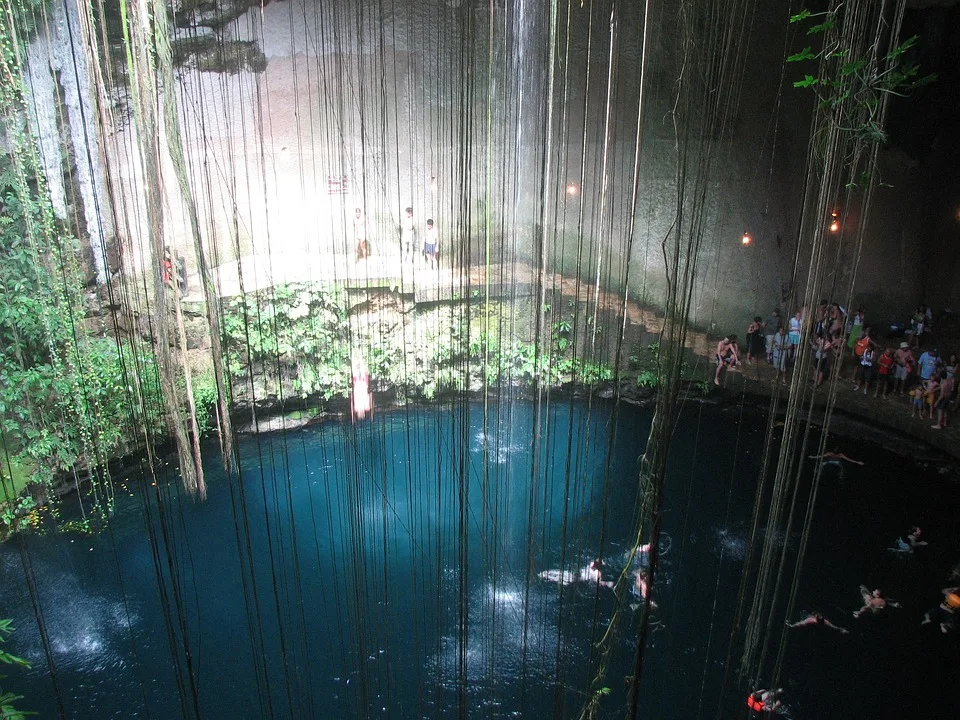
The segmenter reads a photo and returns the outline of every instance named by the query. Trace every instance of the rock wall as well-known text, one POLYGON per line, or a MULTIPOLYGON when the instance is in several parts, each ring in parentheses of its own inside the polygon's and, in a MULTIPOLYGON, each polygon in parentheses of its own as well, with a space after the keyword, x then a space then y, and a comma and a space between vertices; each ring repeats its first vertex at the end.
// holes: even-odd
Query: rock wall
MULTIPOLYGON (((647 75, 644 79, 642 150, 635 217, 632 206, 643 4, 572 3, 569 29, 562 16, 552 37, 548 8, 537 3, 495 4, 425 0, 387 6, 367 0, 335 3, 290 0, 254 7, 233 3, 225 14, 178 13, 178 38, 243 44, 245 61, 218 67, 189 54, 180 70, 177 87, 190 166, 212 264, 250 256, 306 250, 320 268, 330 254, 351 254, 354 244, 353 208, 362 207, 375 252, 399 256, 399 217, 411 205, 421 229, 427 216, 436 220, 445 262, 544 260, 549 267, 613 288, 622 287, 628 274, 631 296, 655 306, 661 304, 666 282, 660 244, 676 218, 677 147, 673 109, 681 60, 677 9, 657 7, 650 20, 647 75), (556 42, 555 96, 550 104, 548 76, 551 39, 556 42)), ((716 91, 730 94, 731 111, 720 131, 703 201, 686 198, 685 216, 702 211, 704 231, 692 321, 717 333, 741 330, 751 316, 783 305, 792 280, 803 190, 812 95, 792 86, 800 71, 783 60, 807 39, 788 23, 789 7, 778 2, 757 5, 742 45, 728 51, 736 81, 716 91), (749 247, 739 243, 745 231, 754 239, 749 247)), ((915 187, 917 166, 893 151, 883 159, 885 188, 878 191, 855 295, 886 321, 921 295, 922 273, 912 272, 922 243, 915 187)), ((142 269, 147 261, 145 217, 129 125, 112 137, 114 178, 131 236, 134 265, 142 269)), ((842 300, 853 261, 848 242, 856 226, 847 221, 831 274, 832 296, 842 300)), ((168 242, 194 262, 192 246, 176 192, 169 193, 168 242)), ((696 131, 705 111, 694 106, 679 120, 696 131)), ((686 161, 692 174, 706 146, 696 145, 686 161)))
POLYGON ((73 214, 83 222, 73 229, 84 239, 91 276, 99 284, 106 284, 110 271, 109 258, 114 252, 115 237, 112 204, 105 183, 97 114, 88 68, 88 63, 76 3, 53 3, 46 23, 41 24, 27 49, 27 78, 31 129, 37 141, 41 161, 54 210, 60 219, 73 223, 73 214))

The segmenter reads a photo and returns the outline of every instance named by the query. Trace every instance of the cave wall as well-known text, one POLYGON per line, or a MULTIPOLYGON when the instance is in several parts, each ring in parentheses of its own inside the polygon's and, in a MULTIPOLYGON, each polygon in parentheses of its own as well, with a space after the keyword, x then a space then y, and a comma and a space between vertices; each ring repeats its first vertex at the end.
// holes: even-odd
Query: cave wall
MULTIPOLYGON (((178 39, 216 36, 222 43, 252 43, 265 60, 244 66, 191 56, 179 69, 177 87, 191 172, 212 264, 286 252, 316 267, 353 250, 352 208, 364 207, 376 253, 399 255, 398 223, 403 208, 412 205, 421 227, 427 216, 436 218, 445 257, 465 262, 493 261, 538 260, 588 282, 619 288, 628 272, 631 296, 654 306, 661 304, 666 282, 660 245, 676 218, 677 145, 672 111, 680 62, 676 10, 656 7, 651 27, 636 217, 631 220, 643 5, 619 6, 611 18, 611 3, 573 4, 569 36, 564 26, 556 37, 561 58, 569 45, 569 60, 558 64, 551 131, 547 128, 549 10, 534 3, 494 4, 495 34, 489 36, 490 4, 428 0, 387 7, 365 0, 335 4, 287 0, 245 10, 216 29, 188 15, 178 15, 178 39), (347 193, 330 193, 329 179, 347 176, 347 193), (613 73, 609 74, 611 41, 615 47, 613 73)), ((784 305, 792 277, 803 191, 812 96, 791 86, 801 70, 782 62, 806 40, 788 21, 787 3, 759 3, 735 60, 741 68, 734 83, 717 91, 731 94, 731 112, 717 140, 704 200, 683 208, 686 218, 702 211, 702 250, 692 314, 695 325, 717 332, 743 331, 750 317, 784 305), (754 239, 746 248, 739 241, 745 231, 754 239)), ((916 266, 926 240, 917 206, 918 165, 895 151, 882 159, 884 187, 877 191, 856 286, 856 298, 886 323, 920 299, 924 275, 916 266)), ((142 268, 148 259, 143 201, 131 125, 122 125, 109 141, 135 262, 142 268)), ((850 242, 859 218, 851 207, 829 282, 831 296, 842 301, 853 262, 850 242)), ((168 192, 167 242, 195 263, 179 197, 168 192)), ((694 173, 707 148, 693 144, 686 169, 694 173)), ((693 106, 680 120, 695 131, 704 111, 693 106)))

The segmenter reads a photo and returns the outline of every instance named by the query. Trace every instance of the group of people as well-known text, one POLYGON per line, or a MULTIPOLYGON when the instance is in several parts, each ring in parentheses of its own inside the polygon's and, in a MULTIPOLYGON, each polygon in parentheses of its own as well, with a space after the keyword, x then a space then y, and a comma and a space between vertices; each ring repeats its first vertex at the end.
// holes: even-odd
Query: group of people
MULTIPOLYGON (((960 611, 960 587, 954 586, 941 589, 943 598, 938 607, 925 613, 920 625, 937 624, 944 635, 956 629, 957 615, 960 611)), ((747 707, 756 714, 769 714, 788 715, 789 709, 784 702, 784 690, 780 688, 755 690, 747 696, 747 707)), ((863 605, 851 613, 854 618, 861 618, 882 613, 889 608, 901 608, 900 603, 883 595, 880 589, 871 589, 861 584, 858 589, 863 605)), ((846 628, 832 622, 820 612, 815 610, 796 622, 786 621, 787 628, 813 628, 817 627, 847 635, 850 631, 846 628)), ((915 549, 926 546, 927 542, 919 539, 923 531, 915 525, 904 538, 899 538, 890 550, 899 553, 913 553, 915 549)), ((960 566, 954 569, 954 578, 960 573, 960 566)))
MULTIPOLYGON (((418 228, 412 207, 406 207, 399 223, 401 256, 404 262, 412 263, 416 258, 418 228)), ((369 227, 366 217, 362 208, 356 207, 353 221, 354 231, 354 238, 356 245, 356 258, 358 262, 372 255, 372 247, 369 236, 369 227)), ((431 268, 436 269, 439 259, 439 235, 434 219, 428 217, 423 235, 423 240, 421 245, 422 255, 431 268)))
MULTIPOLYGON (((863 308, 850 315, 838 303, 821 303, 810 318, 810 330, 814 369, 812 381, 817 388, 828 380, 832 369, 841 367, 846 359, 852 366, 851 380, 854 391, 886 397, 890 392, 911 395, 913 417, 934 419, 933 430, 947 427, 951 413, 960 412, 957 375, 960 370, 960 361, 955 353, 944 359, 936 348, 921 349, 932 330, 933 317, 929 308, 921 305, 913 315, 908 326, 902 328, 904 338, 897 346, 879 341, 877 332, 866 322, 863 308)), ((807 318, 802 310, 785 322, 776 308, 767 319, 757 315, 747 328, 745 361, 749 363, 766 359, 781 375, 795 362, 807 318)), ((716 353, 715 384, 720 385, 723 372, 741 365, 741 351, 736 335, 728 335, 718 342, 716 353)))

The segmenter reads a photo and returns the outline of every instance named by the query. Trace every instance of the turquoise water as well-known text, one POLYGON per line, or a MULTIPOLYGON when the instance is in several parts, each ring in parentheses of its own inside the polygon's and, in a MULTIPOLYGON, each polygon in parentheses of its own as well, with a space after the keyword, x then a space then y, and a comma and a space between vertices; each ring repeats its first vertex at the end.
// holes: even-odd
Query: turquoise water
MULTIPOLYGON (((129 483, 109 533, 35 536, 0 547, 0 616, 13 617, 18 630, 8 648, 32 660, 35 670, 9 673, 5 684, 27 697, 20 705, 54 718, 59 711, 24 575, 26 562, 32 571, 66 716, 79 718, 438 717, 568 717, 577 716, 598 658, 591 652, 615 610, 611 591, 584 582, 561 587, 538 577, 543 570, 576 570, 601 553, 613 571, 622 567, 635 508, 636 464, 649 428, 648 411, 564 402, 536 407, 523 403, 492 407, 485 418, 480 404, 394 411, 354 429, 335 423, 243 440, 239 476, 226 478, 210 446, 206 468, 210 495, 204 504, 180 497, 172 470, 162 474, 158 487, 129 483)), ((924 704, 957 697, 957 642, 918 627, 922 611, 934 603, 958 548, 956 485, 950 479, 874 448, 850 446, 843 450, 868 462, 839 478, 828 469, 800 593, 801 611, 818 610, 853 632, 841 638, 809 629, 793 631, 785 675, 795 717, 905 717, 924 704), (852 620, 861 581, 882 588, 905 605, 886 617, 852 620), (884 550, 914 522, 923 525, 932 546, 908 559, 884 550)), ((667 539, 643 681, 644 718, 740 717, 747 688, 734 687, 718 702, 763 437, 763 420, 731 410, 695 407, 687 410, 675 436, 664 521, 667 539)), ((636 619, 627 607, 608 673, 605 711, 621 715, 636 619)), ((792 551, 797 538, 780 538, 792 551)))

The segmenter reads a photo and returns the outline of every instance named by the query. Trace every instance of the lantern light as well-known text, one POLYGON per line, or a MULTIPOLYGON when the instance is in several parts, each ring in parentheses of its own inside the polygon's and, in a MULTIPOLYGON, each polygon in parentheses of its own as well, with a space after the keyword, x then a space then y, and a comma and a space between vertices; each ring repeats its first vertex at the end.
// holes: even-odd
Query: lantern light
POLYGON ((742 237, 741 242, 743 246, 747 246, 751 244, 752 240, 751 236, 746 232, 744 232, 742 237))
POLYGON ((570 196, 574 196, 578 194, 579 189, 577 185, 573 183, 568 183, 566 187, 566 194, 570 196))

